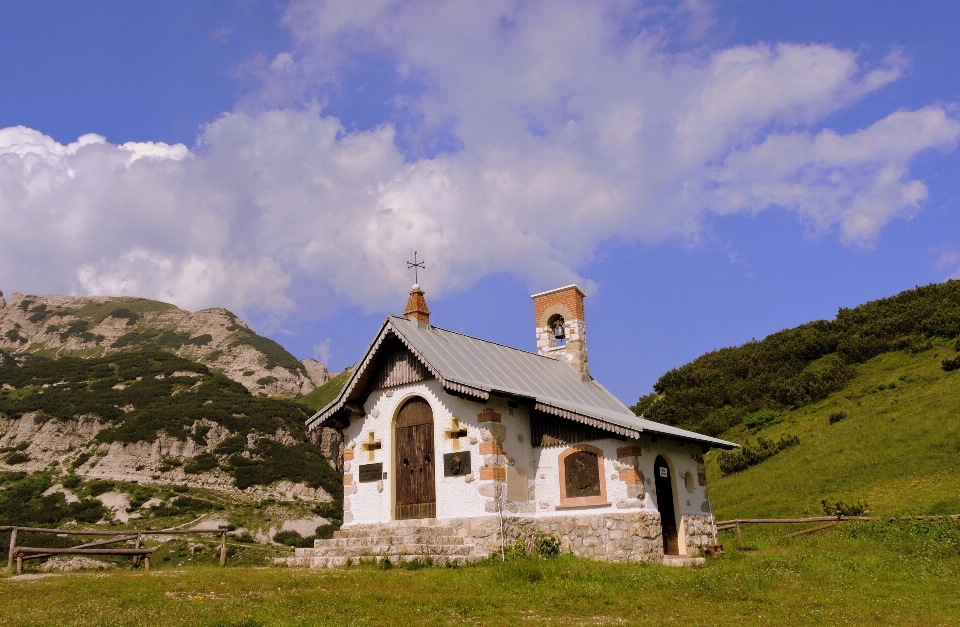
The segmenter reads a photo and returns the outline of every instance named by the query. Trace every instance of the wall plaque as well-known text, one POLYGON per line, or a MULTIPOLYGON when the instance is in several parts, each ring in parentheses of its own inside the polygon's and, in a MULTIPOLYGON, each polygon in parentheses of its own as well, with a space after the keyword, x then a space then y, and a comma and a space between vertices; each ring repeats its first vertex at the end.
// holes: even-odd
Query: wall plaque
POLYGON ((359 466, 359 482, 363 483, 368 482, 375 482, 381 480, 383 475, 382 463, 373 463, 369 464, 363 464, 359 466))
POLYGON ((471 472, 471 458, 470 451, 462 451, 460 452, 448 453, 443 455, 444 465, 444 477, 457 476, 465 476, 471 472))
POLYGON ((601 496, 599 462, 598 456, 590 451, 581 450, 567 456, 564 461, 566 499, 575 498, 601 496))

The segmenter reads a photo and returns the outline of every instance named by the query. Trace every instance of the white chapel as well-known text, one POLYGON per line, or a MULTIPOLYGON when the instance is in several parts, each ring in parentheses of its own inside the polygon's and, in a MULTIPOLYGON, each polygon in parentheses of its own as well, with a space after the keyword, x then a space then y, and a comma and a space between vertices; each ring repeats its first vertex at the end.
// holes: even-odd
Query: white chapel
POLYGON ((537 353, 532 353, 432 326, 423 290, 414 285, 403 317, 389 316, 337 398, 309 419, 308 428, 336 428, 343 436, 344 525, 332 540, 317 540, 314 549, 299 549, 292 563, 317 567, 337 565, 366 558, 429 559, 437 563, 479 560, 519 540, 529 542, 539 534, 552 534, 560 541, 561 549, 585 557, 613 561, 681 561, 695 558, 703 546, 716 543, 716 532, 707 489, 703 454, 711 448, 732 449, 736 444, 637 417, 588 373, 583 291, 573 285, 533 295, 537 353))

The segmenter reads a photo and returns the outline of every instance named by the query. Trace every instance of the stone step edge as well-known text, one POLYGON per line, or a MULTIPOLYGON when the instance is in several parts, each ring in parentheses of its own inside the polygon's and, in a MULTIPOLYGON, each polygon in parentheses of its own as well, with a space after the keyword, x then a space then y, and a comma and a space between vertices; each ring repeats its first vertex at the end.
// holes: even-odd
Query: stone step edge
POLYGON ((359 547, 390 546, 408 544, 428 544, 442 546, 462 546, 474 544, 463 538, 384 538, 383 540, 371 539, 365 539, 361 542, 356 539, 338 539, 322 539, 314 540, 313 548, 348 548, 359 547))

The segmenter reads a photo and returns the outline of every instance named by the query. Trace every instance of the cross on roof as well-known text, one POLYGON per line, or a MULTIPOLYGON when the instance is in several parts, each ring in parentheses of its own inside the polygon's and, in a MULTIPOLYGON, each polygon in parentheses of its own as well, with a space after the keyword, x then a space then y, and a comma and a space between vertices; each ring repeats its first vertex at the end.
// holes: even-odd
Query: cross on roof
POLYGON ((415 275, 415 284, 419 284, 418 277, 418 269, 425 269, 425 260, 420 260, 418 263, 417 259, 418 251, 413 251, 413 255, 414 259, 412 262, 408 260, 407 265, 408 269, 414 269, 415 275))

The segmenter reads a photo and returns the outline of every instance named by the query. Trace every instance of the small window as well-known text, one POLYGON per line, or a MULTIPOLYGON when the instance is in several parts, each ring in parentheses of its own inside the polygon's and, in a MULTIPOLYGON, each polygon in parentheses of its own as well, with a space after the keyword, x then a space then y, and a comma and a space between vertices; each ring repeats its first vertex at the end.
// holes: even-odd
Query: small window
POLYGON ((558 460, 560 473, 561 507, 571 507, 607 504, 606 497, 603 457, 602 451, 595 447, 587 445, 580 445, 569 448, 561 453, 558 460))

